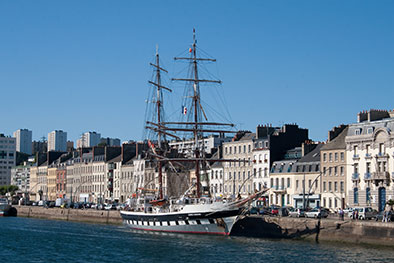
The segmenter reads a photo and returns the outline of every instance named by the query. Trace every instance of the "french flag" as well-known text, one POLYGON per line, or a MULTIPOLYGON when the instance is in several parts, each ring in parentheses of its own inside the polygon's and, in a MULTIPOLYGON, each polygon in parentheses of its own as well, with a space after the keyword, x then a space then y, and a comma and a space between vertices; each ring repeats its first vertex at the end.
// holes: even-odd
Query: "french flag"
POLYGON ((182 106, 182 112, 185 116, 187 113, 187 108, 184 106, 182 106))

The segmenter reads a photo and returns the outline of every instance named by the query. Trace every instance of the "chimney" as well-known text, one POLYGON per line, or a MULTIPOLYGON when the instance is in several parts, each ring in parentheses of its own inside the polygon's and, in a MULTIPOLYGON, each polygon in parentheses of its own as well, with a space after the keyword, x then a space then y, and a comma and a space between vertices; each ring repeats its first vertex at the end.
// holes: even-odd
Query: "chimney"
POLYGON ((339 135, 347 126, 347 125, 342 124, 338 127, 335 127, 331 130, 328 132, 328 140, 326 141, 330 142, 331 141, 339 135))

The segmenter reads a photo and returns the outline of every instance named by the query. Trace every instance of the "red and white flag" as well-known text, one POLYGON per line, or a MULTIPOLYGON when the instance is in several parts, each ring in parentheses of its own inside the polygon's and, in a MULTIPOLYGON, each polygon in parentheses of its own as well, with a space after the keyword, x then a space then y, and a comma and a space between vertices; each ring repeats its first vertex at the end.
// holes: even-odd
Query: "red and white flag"
POLYGON ((183 106, 182 108, 182 112, 185 116, 187 113, 187 108, 183 106))

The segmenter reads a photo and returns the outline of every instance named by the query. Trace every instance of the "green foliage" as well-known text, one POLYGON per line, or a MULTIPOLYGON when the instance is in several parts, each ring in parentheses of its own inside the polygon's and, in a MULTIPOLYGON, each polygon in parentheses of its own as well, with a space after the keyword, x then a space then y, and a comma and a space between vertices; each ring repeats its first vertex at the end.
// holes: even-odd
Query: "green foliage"
POLYGON ((387 201, 386 204, 392 207, 394 206, 394 200, 392 199, 391 199, 387 201))
POLYGON ((6 185, 4 186, 0 186, 0 195, 5 195, 9 192, 12 197, 18 189, 18 186, 10 185, 6 185))

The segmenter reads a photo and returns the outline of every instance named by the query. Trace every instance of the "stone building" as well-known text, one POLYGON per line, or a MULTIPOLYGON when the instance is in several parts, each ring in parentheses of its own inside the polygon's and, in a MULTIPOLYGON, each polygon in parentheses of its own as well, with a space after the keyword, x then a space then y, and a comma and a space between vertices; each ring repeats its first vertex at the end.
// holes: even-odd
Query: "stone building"
POLYGON ((321 164, 322 178, 320 188, 321 186, 322 200, 322 206, 328 208, 333 212, 338 210, 338 208, 346 208, 346 202, 346 147, 345 140, 348 130, 347 125, 342 125, 338 127, 334 127, 331 131, 329 131, 327 143, 321 148, 321 164))
POLYGON ((270 183, 269 202, 271 205, 290 206, 302 208, 305 207, 321 207, 320 200, 320 182, 321 178, 320 165, 320 150, 323 144, 319 143, 318 144, 309 142, 302 145, 302 157, 298 160, 285 160, 275 161, 271 167, 270 176, 270 183))
POLYGON ((384 209, 386 202, 390 199, 394 199, 394 163, 393 159, 394 155, 394 134, 391 133, 394 129, 394 111, 373 110, 358 113, 358 123, 350 124, 345 141, 346 142, 347 182, 348 201, 350 206, 371 206, 380 211, 384 209))

